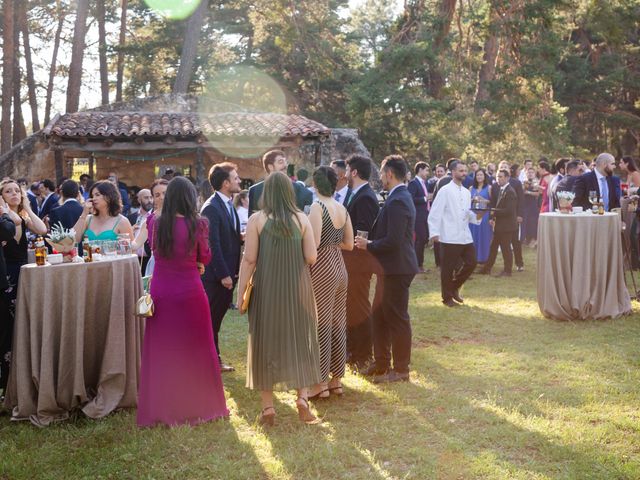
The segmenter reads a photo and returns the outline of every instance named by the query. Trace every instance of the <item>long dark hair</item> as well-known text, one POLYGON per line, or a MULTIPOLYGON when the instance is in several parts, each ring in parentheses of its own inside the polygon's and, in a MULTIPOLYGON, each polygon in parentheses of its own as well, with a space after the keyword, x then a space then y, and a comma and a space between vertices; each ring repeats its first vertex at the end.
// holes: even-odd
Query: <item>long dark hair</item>
POLYGON ((623 156, 622 159, 627 166, 628 171, 630 172, 634 172, 638 171, 638 168, 634 159, 630 156, 623 156))
POLYGON ((488 175, 485 169, 484 168, 480 168, 475 172, 473 182, 473 188, 478 189, 479 185, 477 179, 477 173, 482 171, 484 175, 483 188, 489 184, 488 179, 488 175))
MULTIPOLYGON (((94 183, 89 190, 89 199, 92 198, 93 191, 97 189, 100 194, 105 198, 108 208, 107 214, 111 217, 116 217, 122 212, 122 198, 119 189, 111 182, 107 180, 102 180, 94 183)), ((95 213, 98 213, 96 209, 95 213)))
POLYGON ((275 231, 284 236, 291 237, 293 234, 293 217, 299 223, 297 215, 298 209, 295 202, 295 195, 291 180, 283 172, 273 172, 265 179, 263 192, 261 200, 261 208, 264 214, 273 219, 275 226, 275 231))
POLYGON ((191 182, 183 177, 174 177, 168 184, 165 198, 161 214, 158 221, 154 238, 154 247, 162 257, 169 257, 173 254, 174 236, 174 227, 177 214, 184 216, 188 230, 188 252, 192 251, 196 243, 196 234, 199 217, 197 206, 197 193, 195 188, 191 182))

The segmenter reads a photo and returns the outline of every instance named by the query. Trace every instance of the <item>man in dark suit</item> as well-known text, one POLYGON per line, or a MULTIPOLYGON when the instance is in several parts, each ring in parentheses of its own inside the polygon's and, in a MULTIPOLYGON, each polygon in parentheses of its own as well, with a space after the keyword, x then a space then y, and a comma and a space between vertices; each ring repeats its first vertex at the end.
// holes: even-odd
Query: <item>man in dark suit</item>
POLYGON ((512 270, 513 258, 511 248, 511 240, 514 233, 518 230, 517 215, 517 196, 515 191, 509 182, 510 172, 506 168, 498 171, 497 182, 499 186, 498 198, 490 222, 494 230, 493 236, 490 247, 489 257, 483 268, 478 272, 482 274, 489 274, 497 257, 498 247, 501 249, 504 262, 504 271, 497 276, 511 276, 512 270))
MULTIPOLYGON (((285 153, 280 150, 271 150, 263 155, 263 167, 267 175, 275 171, 287 173, 288 164, 285 153)), ((313 201, 313 194, 305 187, 298 182, 292 181, 296 198, 296 205, 303 212, 306 206, 310 206, 313 201)), ((249 210, 248 215, 250 216, 256 211, 260 210, 260 201, 264 186, 264 181, 255 184, 249 188, 249 210)))
MULTIPOLYGON (((509 181, 509 185, 514 189, 517 199, 516 205, 517 221, 518 226, 522 223, 524 212, 524 191, 522 183, 516 178, 517 172, 517 164, 515 169, 506 161, 499 162, 499 170, 507 170, 510 172, 509 181)), ((512 232, 511 247, 516 266, 518 272, 524 272, 524 262, 518 228, 512 232)), ((495 208, 501 189, 498 182, 492 184, 490 195, 490 207, 495 208)))
POLYGON ((41 198, 43 198, 43 200, 38 211, 38 216, 43 220, 48 216, 52 209, 58 206, 59 196, 55 192, 55 184, 49 179, 45 179, 39 184, 41 198))
MULTIPOLYGON (((238 278, 241 246, 240 221, 232 202, 233 195, 241 191, 241 180, 237 173, 237 165, 227 162, 213 165, 209 173, 209 180, 215 192, 205 203, 200 213, 209 220, 209 242, 212 254, 212 258, 209 264, 205 266, 205 272, 202 278, 203 284, 209 300, 216 350, 220 358, 219 342, 218 338, 223 318, 231 305, 235 286, 238 278)), ((223 372, 234 371, 233 367, 226 364, 220 359, 220 365, 223 372)))
POLYGON ((33 212, 39 212, 40 205, 39 201, 40 197, 40 190, 38 182, 32 183, 27 191, 27 195, 30 203, 31 208, 33 212))
POLYGON ((580 160, 572 160, 567 163, 565 168, 566 174, 558 183, 556 187, 556 192, 574 192, 575 184, 580 175, 580 160))
POLYGON ((60 187, 60 191, 62 195, 63 204, 51 210, 49 217, 49 228, 61 223, 65 229, 71 229, 75 225, 83 210, 83 206, 78 202, 79 192, 79 188, 78 183, 72 180, 65 180, 60 187))
POLYGON ((383 186, 389 193, 385 202, 373 226, 371 240, 366 239, 361 236, 356 236, 356 246, 360 249, 370 251, 378 262, 381 273, 377 276, 373 313, 373 330, 374 362, 364 374, 373 375, 373 383, 408 381, 411 352, 411 326, 408 312, 409 290, 413 279, 418 270, 417 261, 413 247, 413 230, 415 222, 415 209, 412 198, 404 184, 408 169, 405 159, 398 155, 390 155, 383 160, 380 176, 383 186), (393 369, 390 369, 393 358, 393 369))
POLYGON ((573 202, 573 206, 581 206, 586 210, 591 209, 591 204, 589 201, 589 191, 595 191, 598 197, 604 204, 605 211, 611 211, 612 209, 620 207, 620 183, 619 178, 612 176, 615 165, 615 158, 610 153, 601 153, 596 159, 595 164, 595 168, 590 172, 584 174, 576 179, 574 191, 576 196, 573 202))
POLYGON ((428 240, 428 228, 427 224, 428 210, 429 194, 427 190, 426 183, 428 172, 428 165, 424 162, 417 162, 414 168, 415 178, 408 183, 408 190, 412 197, 416 211, 415 230, 415 239, 414 246, 420 273, 424 272, 423 263, 424 265, 424 250, 428 240))
MULTIPOLYGON (((347 315, 347 349, 348 361, 355 371, 365 371, 372 357, 372 342, 371 305, 369 297, 371 279, 374 269, 373 260, 369 252, 358 249, 350 251, 342 251, 348 274, 347 301, 346 305, 347 315)), ((344 203, 352 223, 354 233, 359 231, 371 233, 373 225, 380 209, 376 195, 370 186, 369 181, 373 167, 373 163, 369 158, 359 155, 352 155, 346 161, 346 175, 348 179, 349 193, 344 203)))

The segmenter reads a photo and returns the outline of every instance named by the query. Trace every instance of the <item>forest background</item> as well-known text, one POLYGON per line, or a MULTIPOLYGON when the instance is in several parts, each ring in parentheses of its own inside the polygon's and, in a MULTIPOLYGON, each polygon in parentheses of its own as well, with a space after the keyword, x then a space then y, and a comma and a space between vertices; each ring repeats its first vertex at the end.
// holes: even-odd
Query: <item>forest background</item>
MULTIPOLYGON (((454 156, 477 159, 482 163, 504 159, 518 163, 526 158, 572 156, 588 159, 600 151, 638 156, 640 141, 640 0, 266 0, 192 1, 193 9, 164 16, 149 6, 162 0, 2 0, 2 117, 0 127, 0 153, 4 153, 30 133, 45 127, 54 114, 171 92, 212 96, 212 79, 244 72, 262 72, 276 81, 285 90, 285 111, 302 114, 332 127, 355 127, 376 161, 391 153, 403 153, 411 162, 424 159, 433 163, 454 156)), ((268 102, 259 105, 269 111, 268 102)))

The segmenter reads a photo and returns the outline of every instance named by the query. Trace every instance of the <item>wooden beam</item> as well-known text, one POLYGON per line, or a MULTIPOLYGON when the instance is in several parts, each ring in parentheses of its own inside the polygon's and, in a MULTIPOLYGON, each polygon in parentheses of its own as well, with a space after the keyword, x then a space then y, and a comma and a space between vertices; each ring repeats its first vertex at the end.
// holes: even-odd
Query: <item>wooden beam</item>
POLYGON ((56 180, 56 184, 60 184, 64 175, 64 171, 63 170, 64 166, 63 161, 63 152, 60 150, 55 150, 54 153, 55 170, 56 180))

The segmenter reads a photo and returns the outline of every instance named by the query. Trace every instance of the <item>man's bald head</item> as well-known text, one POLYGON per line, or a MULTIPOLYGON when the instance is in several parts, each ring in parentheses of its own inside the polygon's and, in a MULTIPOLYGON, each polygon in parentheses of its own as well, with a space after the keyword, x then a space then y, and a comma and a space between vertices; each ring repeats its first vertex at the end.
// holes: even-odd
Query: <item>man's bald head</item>
POLYGON ((602 153, 597 156, 595 163, 595 168, 603 175, 612 175, 615 167, 615 160, 614 156, 609 153, 602 153))
POLYGON ((146 211, 146 212, 150 212, 153 208, 153 197, 151 191, 148 189, 142 189, 138 192, 137 197, 138 201, 142 209, 146 211))

